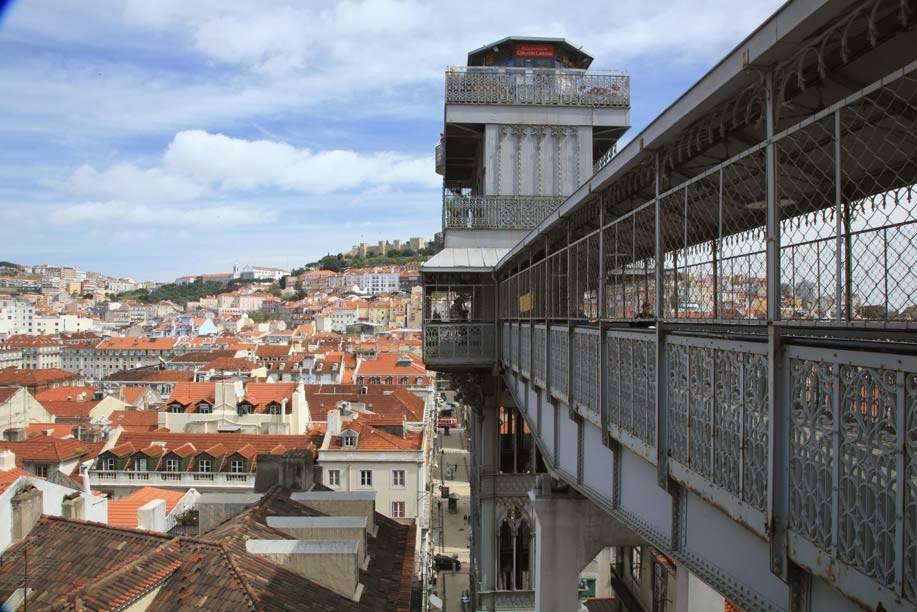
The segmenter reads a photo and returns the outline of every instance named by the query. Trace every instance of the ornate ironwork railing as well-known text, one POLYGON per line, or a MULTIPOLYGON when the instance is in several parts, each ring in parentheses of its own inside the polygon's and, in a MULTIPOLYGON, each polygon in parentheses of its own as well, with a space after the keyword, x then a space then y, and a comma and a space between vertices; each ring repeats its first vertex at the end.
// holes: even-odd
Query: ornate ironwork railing
POLYGON ((446 72, 445 102, 451 104, 545 105, 630 108, 629 76, 620 72, 591 72, 573 69, 539 69, 492 67, 450 67, 446 72))
POLYGON ((424 326, 424 359, 426 363, 433 364, 454 361, 463 363, 474 362, 492 362, 495 358, 496 349, 495 345, 496 335, 495 323, 443 323, 427 322, 424 326))
POLYGON ((524 591, 489 591, 479 592, 479 609, 495 612, 505 610, 530 610, 534 609, 535 603, 535 595, 533 590, 526 590, 524 591))
POLYGON ((446 192, 443 197, 444 217, 444 228, 449 229, 533 229, 561 204, 565 198, 556 196, 509 196, 503 195, 481 196, 462 196, 446 192))

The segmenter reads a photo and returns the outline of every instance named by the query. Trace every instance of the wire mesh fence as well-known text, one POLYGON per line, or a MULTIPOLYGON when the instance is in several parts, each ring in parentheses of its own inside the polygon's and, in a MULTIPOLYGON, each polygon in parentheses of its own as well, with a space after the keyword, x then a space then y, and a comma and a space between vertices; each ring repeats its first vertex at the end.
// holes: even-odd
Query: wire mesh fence
POLYGON ((910 70, 886 79, 790 127, 631 210, 615 216, 600 229, 578 236, 546 257, 520 286, 517 276, 510 278, 512 296, 532 301, 529 317, 621 320, 645 318, 727 322, 763 323, 768 317, 768 276, 780 275, 778 319, 853 325, 869 322, 917 321, 917 168, 917 67, 910 70), (778 269, 768 271, 766 253, 768 208, 774 210, 778 269), (662 312, 655 313, 656 290, 662 290, 662 312), (768 147, 773 147, 773 167, 768 166, 768 147), (661 274, 656 269, 656 259, 662 259, 661 274))

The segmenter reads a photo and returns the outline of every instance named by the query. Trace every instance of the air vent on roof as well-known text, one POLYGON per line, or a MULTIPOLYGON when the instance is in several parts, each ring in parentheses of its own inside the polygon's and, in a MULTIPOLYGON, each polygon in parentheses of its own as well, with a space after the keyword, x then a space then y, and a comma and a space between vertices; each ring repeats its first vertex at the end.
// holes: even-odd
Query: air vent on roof
POLYGON ((401 357, 403 358, 399 358, 395 365, 397 366, 395 367, 408 367, 412 366, 413 363, 411 359, 406 357, 401 357))

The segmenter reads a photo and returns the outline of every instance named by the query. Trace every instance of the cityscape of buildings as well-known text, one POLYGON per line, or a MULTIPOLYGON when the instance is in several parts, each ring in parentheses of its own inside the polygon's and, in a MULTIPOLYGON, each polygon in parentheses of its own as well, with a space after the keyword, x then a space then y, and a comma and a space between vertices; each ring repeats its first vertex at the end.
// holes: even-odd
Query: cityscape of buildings
POLYGON ((791 0, 633 139, 618 147, 631 125, 631 80, 626 71, 592 70, 593 57, 568 39, 510 35, 468 52, 466 65, 446 68, 443 122, 432 169, 442 178, 442 232, 430 241, 420 237, 364 243, 293 270, 251 263, 155 283, 48 264, 0 263, 0 607, 4 610, 290 610, 408 612, 912 611, 917 605, 917 355, 915 153, 917 69, 912 10, 879 0, 791 0))

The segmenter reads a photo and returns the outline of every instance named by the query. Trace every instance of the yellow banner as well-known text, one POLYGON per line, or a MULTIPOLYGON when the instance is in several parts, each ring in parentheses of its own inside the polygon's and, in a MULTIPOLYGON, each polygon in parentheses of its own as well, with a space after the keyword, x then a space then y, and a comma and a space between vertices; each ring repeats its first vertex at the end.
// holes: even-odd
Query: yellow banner
POLYGON ((533 302, 534 297, 532 291, 522 295, 518 297, 519 311, 521 313, 529 312, 532 308, 533 302))

